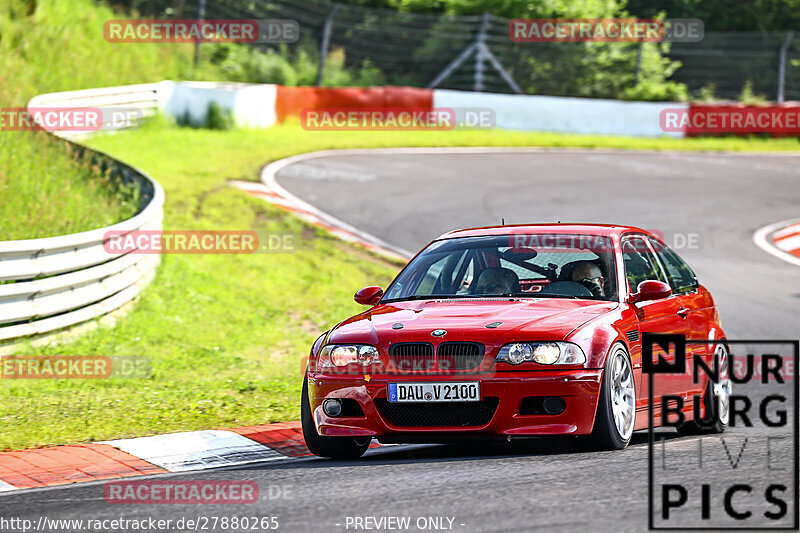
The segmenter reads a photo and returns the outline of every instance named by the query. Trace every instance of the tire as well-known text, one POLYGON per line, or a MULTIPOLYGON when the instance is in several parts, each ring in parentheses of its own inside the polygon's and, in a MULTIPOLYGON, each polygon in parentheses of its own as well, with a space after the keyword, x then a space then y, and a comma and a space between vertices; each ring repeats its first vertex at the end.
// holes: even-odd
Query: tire
MULTIPOLYGON (((730 397, 732 389, 729 373, 729 364, 728 349, 725 344, 719 343, 715 349, 715 356, 720 362, 720 382, 716 384, 709 380, 702 399, 705 410, 704 416, 707 420, 710 414, 713 418, 713 424, 707 424, 699 423, 693 420, 679 427, 678 432, 683 435, 714 434, 722 433, 728 428, 730 413, 730 397)), ((716 364, 712 360, 712 365, 716 364)))
POLYGON ((301 413, 301 422, 305 443, 311 453, 320 457, 336 459, 355 459, 361 457, 367 450, 371 441, 371 438, 335 437, 320 436, 316 430, 310 406, 307 377, 303 381, 301 413))
POLYGON ((636 398, 635 385, 630 358, 623 344, 615 343, 610 350, 605 365, 598 401, 598 405, 593 429, 589 442, 591 448, 598 450, 620 450, 628 446, 632 436, 636 418, 636 398))

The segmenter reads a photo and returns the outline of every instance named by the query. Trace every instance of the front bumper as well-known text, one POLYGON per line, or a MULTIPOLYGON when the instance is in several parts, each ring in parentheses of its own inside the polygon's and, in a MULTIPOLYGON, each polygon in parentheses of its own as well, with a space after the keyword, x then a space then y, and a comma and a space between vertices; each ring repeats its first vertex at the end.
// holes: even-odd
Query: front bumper
MULTIPOLYGON (((513 372, 497 372, 490 374, 470 374, 427 376, 392 376, 334 375, 308 372, 308 388, 312 414, 318 433, 325 436, 368 436, 372 437, 410 435, 417 437, 464 434, 505 436, 568 435, 586 435, 592 431, 602 377, 602 369, 564 370, 513 372), (482 400, 492 407, 495 397, 497 405, 487 422, 476 425, 446 425, 447 417, 442 417, 443 425, 431 425, 430 416, 426 416, 426 423, 417 426, 407 421, 414 418, 406 416, 401 426, 391 421, 385 407, 388 383, 438 381, 480 381, 482 400), (523 399, 529 397, 548 397, 557 396, 564 399, 566 407, 560 414, 520 414, 523 399), (349 399, 357 402, 364 415, 328 417, 322 409, 322 403, 327 398, 349 399)), ((439 403, 437 411, 446 414, 448 403, 439 403)), ((395 404, 391 406, 419 405, 420 404, 395 404)))

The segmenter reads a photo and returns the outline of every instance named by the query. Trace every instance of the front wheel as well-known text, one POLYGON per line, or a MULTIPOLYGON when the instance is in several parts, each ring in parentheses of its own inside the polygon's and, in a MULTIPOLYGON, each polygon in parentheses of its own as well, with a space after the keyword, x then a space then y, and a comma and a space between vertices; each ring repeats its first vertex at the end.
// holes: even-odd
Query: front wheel
POLYGON ((625 347, 620 343, 613 345, 607 358, 598 400, 597 412, 593 429, 590 439, 592 445, 595 449, 608 450, 616 450, 625 448, 630 442, 635 424, 636 410, 636 403, 635 386, 630 359, 625 347))
POLYGON ((311 453, 320 457, 339 459, 355 459, 361 457, 368 449, 371 439, 366 437, 362 438, 346 437, 329 437, 319 435, 316 429, 311 411, 308 389, 307 377, 303 383, 301 413, 301 422, 305 443, 311 453))

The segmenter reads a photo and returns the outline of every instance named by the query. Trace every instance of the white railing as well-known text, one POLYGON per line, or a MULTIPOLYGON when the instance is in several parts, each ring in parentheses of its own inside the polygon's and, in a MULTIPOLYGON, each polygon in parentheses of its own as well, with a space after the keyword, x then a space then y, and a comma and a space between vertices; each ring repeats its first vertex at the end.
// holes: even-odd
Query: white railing
MULTIPOLYGON (((32 336, 52 332, 92 320, 117 309, 133 299, 153 278, 160 261, 159 255, 131 253, 115 254, 107 253, 102 243, 108 231, 160 230, 163 216, 164 192, 160 185, 148 175, 105 154, 67 140, 68 134, 60 134, 64 142, 69 143, 80 158, 91 160, 93 166, 126 184, 139 187, 141 210, 132 218, 111 226, 69 235, 28 240, 0 241, 0 343, 7 344, 32 336)), ((48 94, 34 97, 28 107, 82 107, 140 109, 142 117, 153 114, 159 106, 159 83, 48 94)))

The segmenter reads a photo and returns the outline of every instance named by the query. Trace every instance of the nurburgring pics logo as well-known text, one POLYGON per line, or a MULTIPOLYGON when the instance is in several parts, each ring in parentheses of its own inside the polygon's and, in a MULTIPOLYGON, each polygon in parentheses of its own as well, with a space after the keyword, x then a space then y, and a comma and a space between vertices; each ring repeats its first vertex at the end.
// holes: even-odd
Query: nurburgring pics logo
POLYGON ((688 340, 681 334, 655 334, 645 332, 642 337, 642 369, 646 377, 642 384, 648 398, 648 526, 650 530, 797 530, 800 520, 798 493, 798 380, 792 378, 798 363, 800 344, 797 340, 688 340), (662 432, 660 428, 675 428, 700 438, 675 440, 672 434, 662 432), (752 353, 755 346, 767 347, 762 354, 752 353), (660 423, 658 440, 655 432, 656 416, 660 423), (791 361, 791 373, 786 366, 791 361))
POLYGON ((110 43, 265 43, 273 44, 294 43, 299 39, 300 29, 297 21, 285 19, 203 19, 168 20, 150 19, 131 20, 121 19, 105 21, 103 29, 104 37, 110 43))

